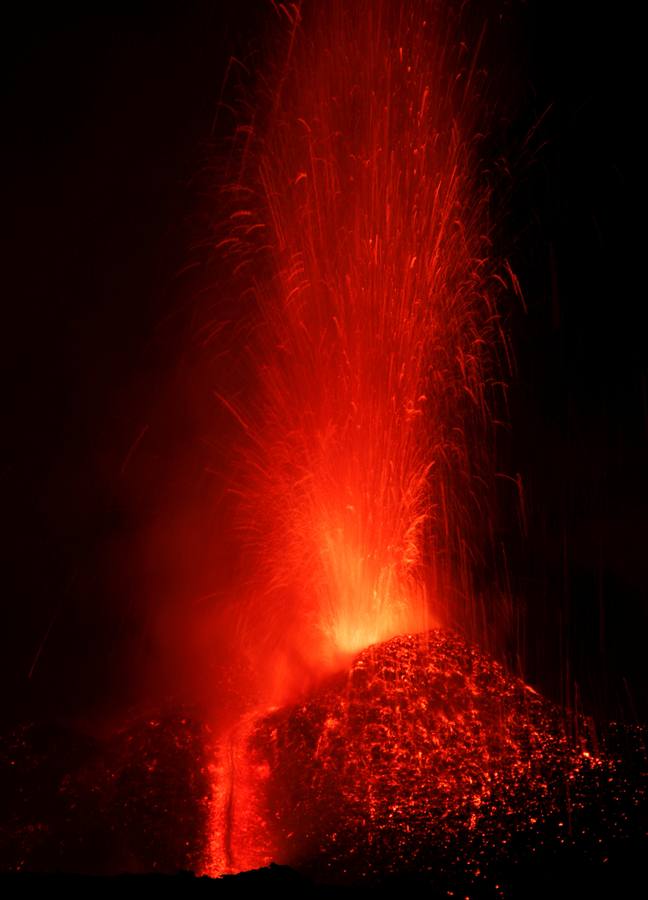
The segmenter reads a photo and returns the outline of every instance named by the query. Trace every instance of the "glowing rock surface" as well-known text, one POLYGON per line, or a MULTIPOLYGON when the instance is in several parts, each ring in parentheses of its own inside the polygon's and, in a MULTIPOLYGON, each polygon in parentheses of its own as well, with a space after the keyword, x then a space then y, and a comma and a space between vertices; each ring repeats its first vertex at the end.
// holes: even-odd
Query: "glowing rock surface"
POLYGON ((277 858, 294 863, 299 861, 355 878, 375 873, 418 871, 454 860, 478 866, 480 857, 507 853, 523 833, 526 848, 565 839, 571 818, 579 811, 599 778, 609 776, 611 763, 597 754, 583 718, 571 721, 569 738, 561 711, 496 662, 454 634, 435 630, 421 635, 398 637, 359 653, 348 671, 331 678, 301 704, 267 714, 250 733, 247 753, 258 784, 265 782, 265 807, 259 810, 273 836, 277 858))

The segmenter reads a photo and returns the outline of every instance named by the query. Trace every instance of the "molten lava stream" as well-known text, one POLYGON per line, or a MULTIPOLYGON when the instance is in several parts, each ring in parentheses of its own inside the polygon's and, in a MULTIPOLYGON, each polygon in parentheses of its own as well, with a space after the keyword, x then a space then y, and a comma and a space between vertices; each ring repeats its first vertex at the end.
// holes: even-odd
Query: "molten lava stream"
POLYGON ((211 767, 212 785, 210 826, 205 873, 214 876, 258 868, 275 861, 274 849, 270 842, 264 797, 270 767, 263 763, 255 765, 249 754, 250 738, 262 713, 255 711, 242 718, 236 726, 223 736, 214 753, 214 762, 211 767))

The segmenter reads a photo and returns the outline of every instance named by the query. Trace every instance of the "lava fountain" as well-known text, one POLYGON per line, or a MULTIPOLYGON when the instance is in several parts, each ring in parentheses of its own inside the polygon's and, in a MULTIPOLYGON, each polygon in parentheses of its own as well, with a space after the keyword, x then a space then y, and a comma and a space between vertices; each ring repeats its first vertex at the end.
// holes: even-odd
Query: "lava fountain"
POLYGON ((480 481, 488 477, 491 409, 500 376, 497 358, 505 343, 494 300, 503 279, 490 255, 489 193, 478 167, 481 80, 474 50, 448 43, 451 29, 440 5, 375 2, 281 7, 290 29, 286 58, 274 75, 274 86, 255 126, 245 126, 241 179, 223 189, 233 207, 219 246, 226 249, 255 299, 249 345, 257 382, 245 398, 220 395, 242 427, 245 451, 236 488, 241 494, 240 520, 254 564, 248 592, 256 642, 261 609, 267 630, 294 654, 325 665, 389 637, 447 618, 452 600, 467 590, 468 559, 480 549, 469 544, 480 507, 480 481))
POLYGON ((230 211, 218 241, 252 301, 247 342, 255 382, 243 395, 217 394, 241 427, 238 477, 239 521, 251 572, 232 627, 254 654, 258 687, 257 706, 224 741, 215 777, 212 871, 242 869, 272 858, 264 849, 263 782, 269 767, 249 765, 249 743, 262 709, 285 702, 371 645, 461 619, 469 605, 471 565, 488 534, 487 486, 492 470, 492 421, 507 347, 495 302, 508 270, 491 258, 490 191, 479 160, 486 101, 483 73, 478 64, 479 42, 459 42, 460 16, 452 4, 372 2, 276 5, 285 26, 284 54, 268 76, 251 122, 240 127, 236 175, 221 190, 230 211))

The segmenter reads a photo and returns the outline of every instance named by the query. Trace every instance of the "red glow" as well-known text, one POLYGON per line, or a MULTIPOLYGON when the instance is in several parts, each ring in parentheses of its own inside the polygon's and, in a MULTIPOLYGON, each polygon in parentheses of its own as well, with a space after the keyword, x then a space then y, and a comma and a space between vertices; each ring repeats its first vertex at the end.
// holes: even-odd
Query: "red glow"
MULTIPOLYGON (((480 551, 475 535, 488 532, 480 508, 481 486, 489 465, 490 408, 498 379, 497 357, 504 344, 494 299, 499 279, 489 251, 489 192, 479 178, 478 134, 481 94, 476 47, 458 43, 450 13, 434 3, 404 4, 375 1, 277 7, 288 28, 286 52, 253 125, 242 128, 241 174, 223 191, 235 203, 220 247, 226 250, 255 302, 249 346, 257 381, 249 399, 218 394, 240 427, 246 447, 237 488, 251 574, 237 609, 236 628, 254 655, 261 703, 281 703, 370 645, 456 617, 461 598, 470 594, 469 558, 480 551)), ((215 783, 215 843, 211 871, 252 866, 267 860, 254 814, 238 835, 236 852, 226 846, 232 793, 224 784, 233 779, 245 744, 240 728, 224 742, 215 783)), ((249 811, 260 801, 248 774, 238 802, 249 811)))

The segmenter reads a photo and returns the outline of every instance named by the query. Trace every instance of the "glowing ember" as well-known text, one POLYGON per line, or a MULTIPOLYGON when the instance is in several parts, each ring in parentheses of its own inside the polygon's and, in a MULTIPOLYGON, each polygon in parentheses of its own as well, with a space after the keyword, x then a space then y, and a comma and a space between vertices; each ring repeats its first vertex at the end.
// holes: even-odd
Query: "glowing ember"
MULTIPOLYGON (((268 714, 246 730, 245 739, 238 744, 238 762, 256 778, 255 815, 263 817, 273 843, 269 858, 300 864, 334 879, 356 879, 373 874, 420 872, 454 862, 478 867, 515 854, 514 843, 521 840, 526 854, 543 843, 569 840, 586 792, 590 811, 597 778, 610 781, 615 766, 598 752, 584 720, 573 721, 573 728, 582 732, 566 737, 562 713, 519 679, 508 675, 502 666, 455 635, 437 630, 422 635, 398 637, 360 653, 348 671, 332 677, 302 703, 268 714)), ((244 796, 228 824, 228 846, 248 848, 250 809, 244 796)), ((229 865, 243 868, 250 858, 233 853, 229 865)), ((250 783, 241 770, 243 786, 250 783)))

